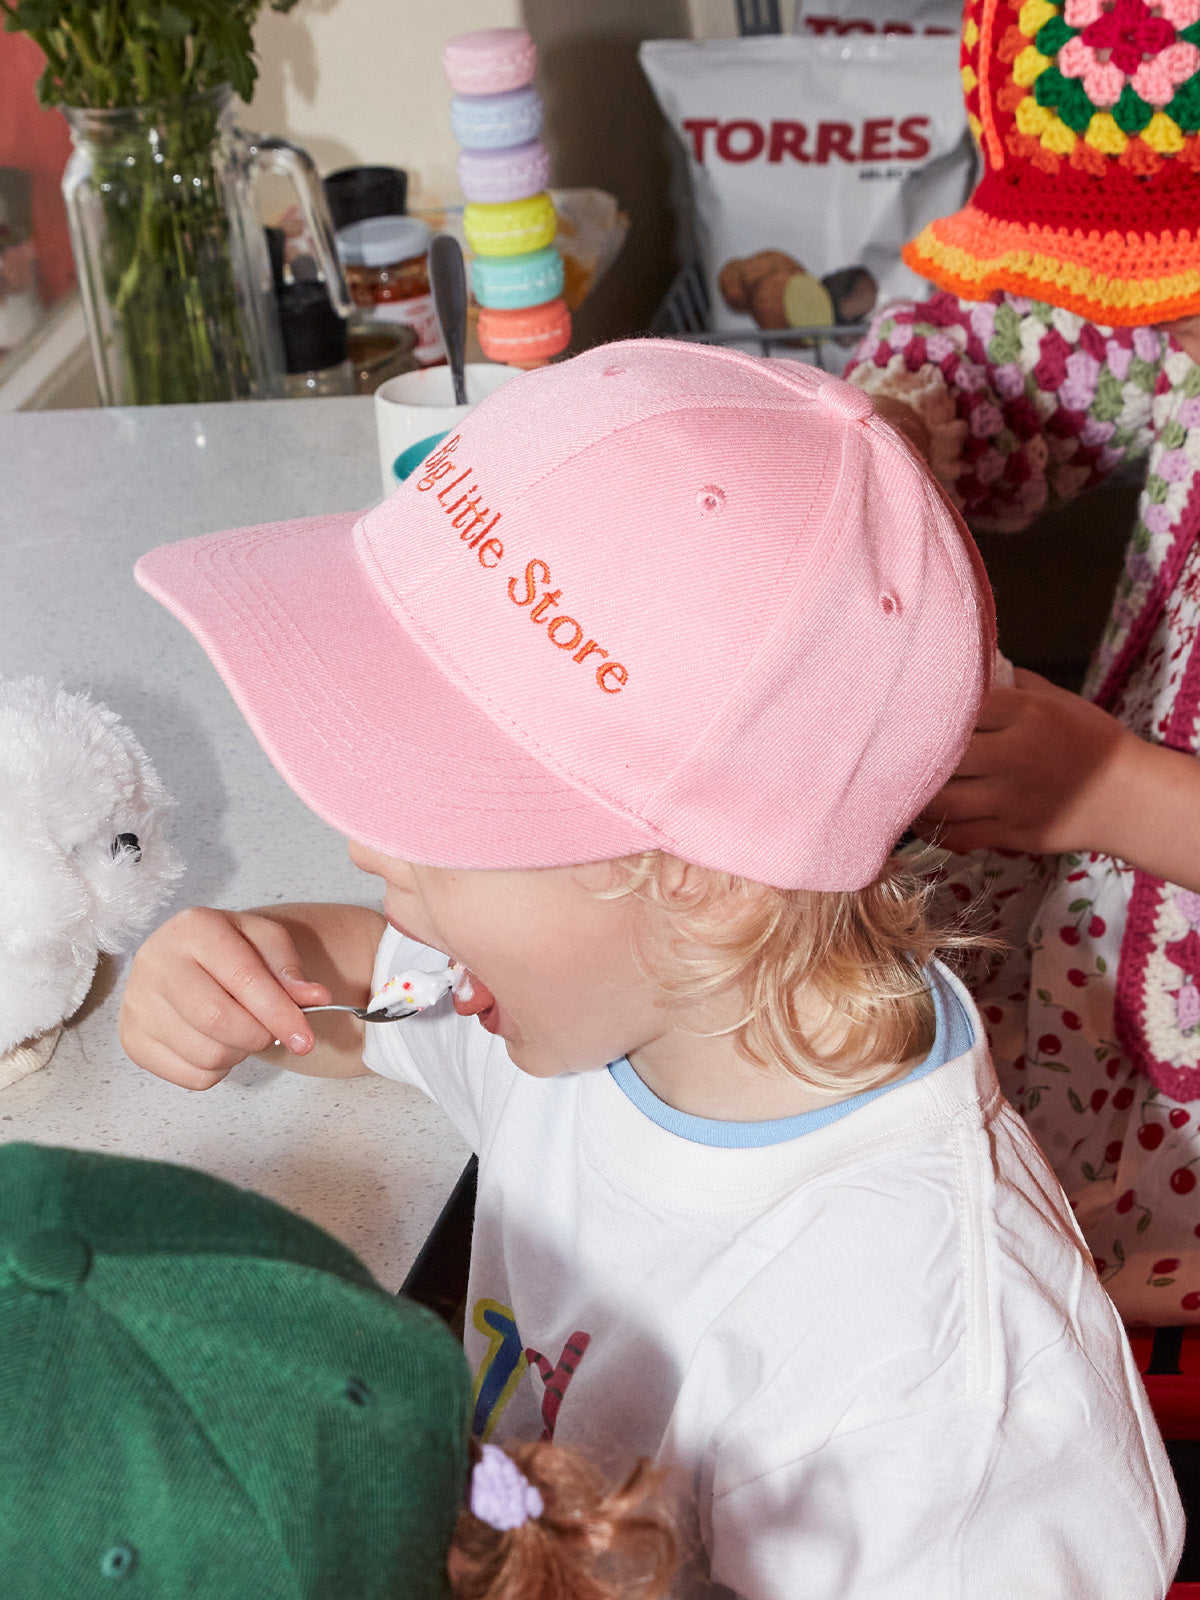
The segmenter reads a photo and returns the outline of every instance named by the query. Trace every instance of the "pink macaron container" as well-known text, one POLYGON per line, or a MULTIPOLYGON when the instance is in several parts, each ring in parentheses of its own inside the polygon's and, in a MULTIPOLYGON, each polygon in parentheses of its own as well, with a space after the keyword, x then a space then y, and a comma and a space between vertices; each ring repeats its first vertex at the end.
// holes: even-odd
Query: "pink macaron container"
POLYGON ((446 76, 453 93, 472 96, 502 93, 520 88, 532 81, 537 65, 536 47, 529 33, 524 28, 503 27, 477 30, 454 37, 444 46, 442 59, 446 76))

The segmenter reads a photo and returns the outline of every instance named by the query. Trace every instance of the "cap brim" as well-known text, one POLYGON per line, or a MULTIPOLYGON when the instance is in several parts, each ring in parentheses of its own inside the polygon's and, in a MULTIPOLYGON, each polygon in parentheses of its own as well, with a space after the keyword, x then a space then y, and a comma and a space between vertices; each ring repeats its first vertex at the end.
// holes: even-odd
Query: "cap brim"
POLYGON ((210 657, 270 760, 297 795, 320 817, 344 835, 391 856, 437 866, 483 869, 544 867, 619 857, 660 843, 649 826, 620 813, 539 762, 458 689, 383 603, 363 572, 352 537, 361 513, 354 512, 266 525, 183 541, 152 550, 136 563, 136 581, 189 628, 210 657))

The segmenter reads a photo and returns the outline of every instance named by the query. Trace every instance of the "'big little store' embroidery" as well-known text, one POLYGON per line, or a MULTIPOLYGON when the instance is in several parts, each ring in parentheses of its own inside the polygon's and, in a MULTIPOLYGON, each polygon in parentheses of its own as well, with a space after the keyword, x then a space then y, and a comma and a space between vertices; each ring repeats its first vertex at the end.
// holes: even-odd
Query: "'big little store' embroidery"
MULTIPOLYGON (((609 658, 609 651, 588 636, 578 620, 564 612, 549 615, 562 599, 562 589, 553 588, 550 566, 538 557, 527 562, 522 575, 509 578, 506 592, 513 605, 528 610, 528 619, 536 625, 545 625, 550 642, 576 663, 594 668, 595 683, 607 694, 618 694, 628 681, 628 671, 622 663, 609 658)), ((417 492, 430 493, 442 479, 458 473, 438 490, 435 498, 468 549, 474 550, 481 567, 497 569, 504 556, 503 542, 493 533, 503 514, 481 504, 482 492, 469 467, 460 471, 452 456, 460 441, 457 433, 444 441, 425 462, 422 476, 416 481, 417 492)))

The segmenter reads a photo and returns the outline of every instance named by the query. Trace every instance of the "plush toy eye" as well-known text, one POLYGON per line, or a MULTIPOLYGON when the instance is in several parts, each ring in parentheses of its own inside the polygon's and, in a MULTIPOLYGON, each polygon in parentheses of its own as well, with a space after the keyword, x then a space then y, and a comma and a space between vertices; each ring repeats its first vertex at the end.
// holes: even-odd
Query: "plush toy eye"
POLYGON ((125 832, 117 835, 114 839, 111 846, 111 854, 114 859, 124 854, 131 854, 135 860, 140 860, 142 854, 139 840, 137 834, 125 832))

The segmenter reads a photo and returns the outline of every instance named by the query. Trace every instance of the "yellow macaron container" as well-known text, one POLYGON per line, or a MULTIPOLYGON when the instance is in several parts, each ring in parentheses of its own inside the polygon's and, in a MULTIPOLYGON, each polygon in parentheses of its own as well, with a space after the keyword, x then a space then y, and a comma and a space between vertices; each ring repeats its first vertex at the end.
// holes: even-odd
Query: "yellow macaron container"
POLYGON ((464 232, 473 250, 480 256, 514 256, 542 249, 553 242, 557 229, 556 213, 549 192, 543 191, 533 196, 515 201, 491 203, 473 202, 465 206, 463 216, 464 232))

